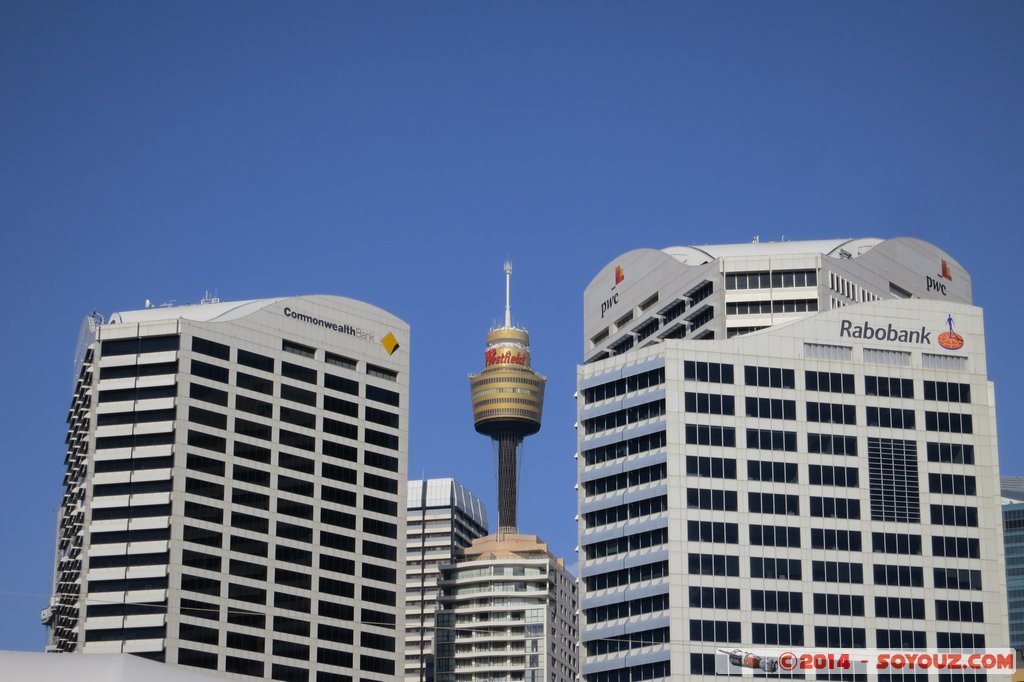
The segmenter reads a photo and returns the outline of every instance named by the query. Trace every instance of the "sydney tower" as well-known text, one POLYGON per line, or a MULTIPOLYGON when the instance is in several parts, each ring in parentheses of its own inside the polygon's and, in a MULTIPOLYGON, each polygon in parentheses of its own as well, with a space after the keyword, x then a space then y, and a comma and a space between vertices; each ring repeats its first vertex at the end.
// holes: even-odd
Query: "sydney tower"
POLYGON ((509 295, 511 264, 507 262, 504 267, 506 278, 506 300, 504 325, 488 331, 485 355, 485 368, 478 374, 470 376, 471 395, 474 421, 477 432, 491 437, 497 448, 499 536, 517 533, 517 495, 519 458, 524 437, 536 433, 540 428, 546 378, 533 371, 530 365, 529 335, 526 330, 512 325, 509 295))

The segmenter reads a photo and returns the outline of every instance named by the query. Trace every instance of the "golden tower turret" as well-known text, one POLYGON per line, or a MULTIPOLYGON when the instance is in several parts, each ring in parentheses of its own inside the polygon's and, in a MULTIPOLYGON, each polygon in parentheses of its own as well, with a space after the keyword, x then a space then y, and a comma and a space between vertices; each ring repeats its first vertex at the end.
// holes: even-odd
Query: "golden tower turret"
POLYGON ((477 432, 491 437, 497 447, 499 534, 517 533, 517 495, 519 458, 524 437, 536 433, 540 428, 546 378, 533 371, 530 361, 529 335, 526 330, 512 325, 510 309, 510 286, 511 264, 505 262, 506 290, 505 325, 488 331, 485 355, 485 367, 479 374, 469 375, 474 422, 477 432))

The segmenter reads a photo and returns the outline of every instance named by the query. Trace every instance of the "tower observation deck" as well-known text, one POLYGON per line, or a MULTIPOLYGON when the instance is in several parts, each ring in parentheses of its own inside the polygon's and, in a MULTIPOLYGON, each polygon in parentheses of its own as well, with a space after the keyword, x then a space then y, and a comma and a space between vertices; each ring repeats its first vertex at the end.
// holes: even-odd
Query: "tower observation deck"
POLYGON ((532 370, 530 360, 529 334, 526 330, 512 325, 510 309, 510 287, 511 263, 506 263, 504 267, 506 278, 506 301, 504 326, 490 330, 487 335, 484 368, 479 374, 469 375, 475 430, 493 439, 497 450, 499 534, 517 533, 517 497, 519 461, 523 439, 537 432, 540 428, 546 378, 532 370))

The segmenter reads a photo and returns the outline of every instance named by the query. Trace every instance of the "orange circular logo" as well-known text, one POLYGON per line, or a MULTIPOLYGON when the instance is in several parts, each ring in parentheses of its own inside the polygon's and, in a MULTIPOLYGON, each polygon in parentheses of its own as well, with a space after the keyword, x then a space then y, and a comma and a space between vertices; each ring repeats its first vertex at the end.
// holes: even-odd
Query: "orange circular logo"
POLYGON ((951 331, 939 334, 937 343, 943 348, 951 350, 958 350, 964 346, 964 340, 962 336, 957 333, 951 331))

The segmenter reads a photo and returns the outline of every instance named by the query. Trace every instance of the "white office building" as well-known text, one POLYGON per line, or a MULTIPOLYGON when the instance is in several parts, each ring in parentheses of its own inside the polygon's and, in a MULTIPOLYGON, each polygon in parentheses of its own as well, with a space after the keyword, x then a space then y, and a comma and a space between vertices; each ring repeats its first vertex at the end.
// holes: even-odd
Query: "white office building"
MULTIPOLYGON (((716 652, 738 648, 880 648, 977 649, 1007 646, 1007 615, 993 387, 988 379, 982 310, 971 304, 971 278, 954 259, 936 247, 916 239, 855 239, 634 250, 612 261, 592 280, 585 293, 584 364, 578 368, 578 475, 582 677, 589 682, 708 678, 715 674, 716 652)), ((914 679, 948 680, 950 673, 932 673, 914 679)))
POLYGON ((397 627, 402 610, 408 434, 409 327, 399 319, 366 303, 334 296, 305 296, 148 309, 86 318, 80 343, 78 370, 68 420, 65 489, 60 512, 53 598, 42 619, 50 627, 48 650, 58 652, 123 653, 245 678, 314 682, 394 679, 403 656, 403 638, 397 627))
POLYGON ((566 570, 563 560, 554 556, 537 536, 501 532, 476 540, 460 553, 455 563, 441 567, 435 641, 437 682, 573 682, 577 673, 577 589, 574 577, 566 570))
POLYGON ((488 523, 486 511, 481 501, 453 478, 409 481, 407 499, 405 630, 405 678, 407 682, 434 682, 434 631, 440 567, 454 562, 458 551, 487 533, 488 523))

